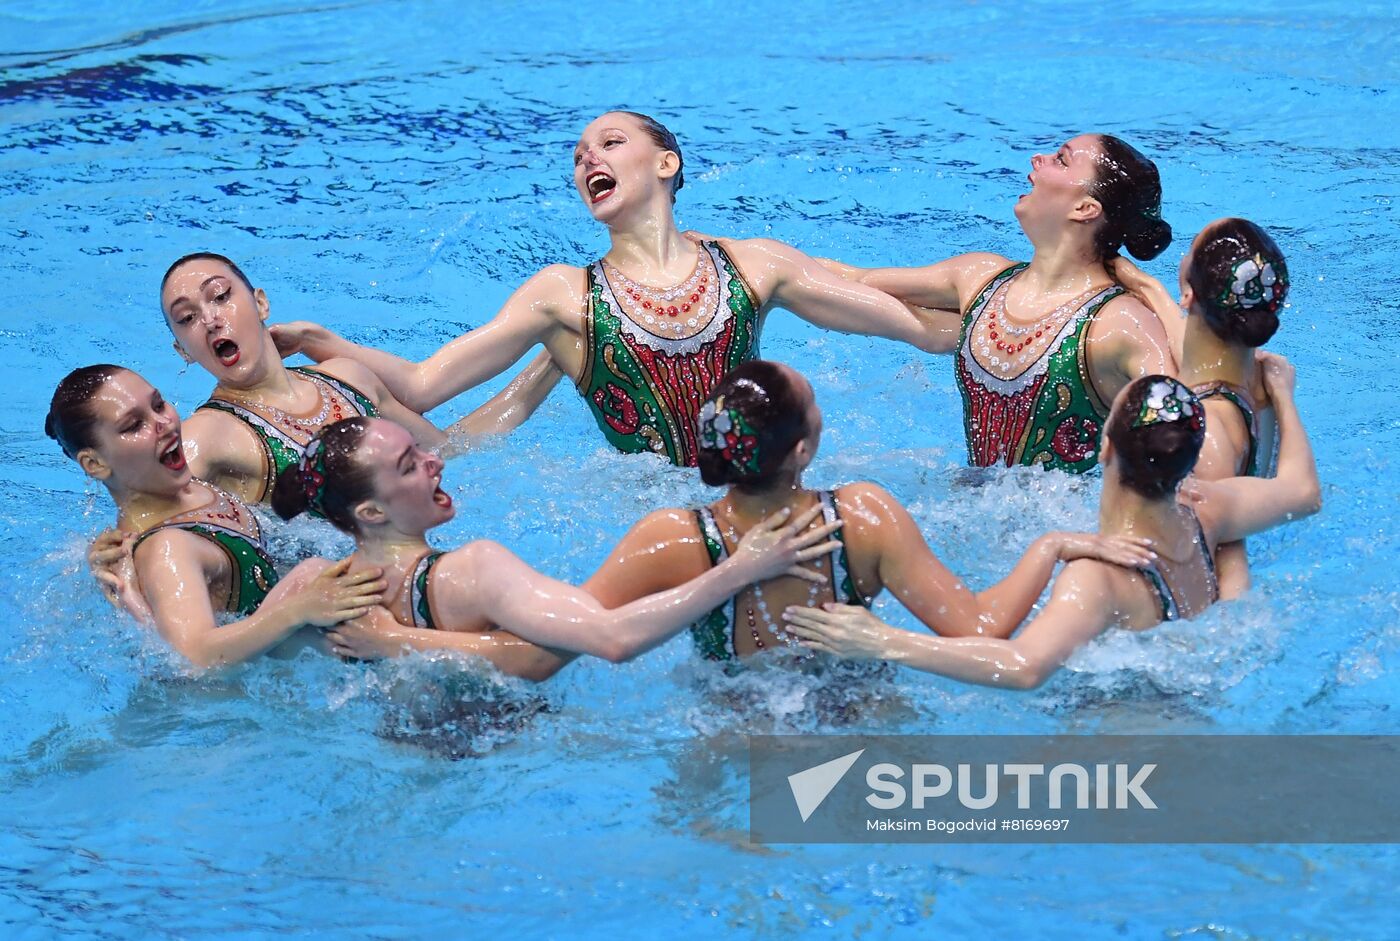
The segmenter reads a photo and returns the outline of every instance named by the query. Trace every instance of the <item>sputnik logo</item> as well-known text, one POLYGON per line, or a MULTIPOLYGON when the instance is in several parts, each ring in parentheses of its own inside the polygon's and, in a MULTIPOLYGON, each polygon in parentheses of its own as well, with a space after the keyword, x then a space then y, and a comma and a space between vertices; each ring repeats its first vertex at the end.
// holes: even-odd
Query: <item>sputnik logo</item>
POLYGON ((788 776, 788 781, 803 823, 817 810, 866 749, 862 749, 788 776))

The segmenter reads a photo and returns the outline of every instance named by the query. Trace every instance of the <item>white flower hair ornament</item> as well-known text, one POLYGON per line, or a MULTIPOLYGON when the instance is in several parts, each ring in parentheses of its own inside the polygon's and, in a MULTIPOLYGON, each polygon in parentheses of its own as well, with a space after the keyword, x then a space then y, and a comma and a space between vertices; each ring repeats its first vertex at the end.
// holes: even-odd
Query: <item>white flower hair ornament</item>
POLYGON ((1166 422, 1187 421, 1194 430, 1204 430, 1204 409, 1195 395, 1184 385, 1172 378, 1153 382, 1131 427, 1145 427, 1166 422))
POLYGON ((1237 260, 1231 267, 1231 280, 1219 297, 1222 307, 1251 310, 1259 306, 1271 313, 1276 312, 1282 305, 1289 284, 1286 269, 1279 271, 1271 260, 1266 260, 1260 252, 1237 260))

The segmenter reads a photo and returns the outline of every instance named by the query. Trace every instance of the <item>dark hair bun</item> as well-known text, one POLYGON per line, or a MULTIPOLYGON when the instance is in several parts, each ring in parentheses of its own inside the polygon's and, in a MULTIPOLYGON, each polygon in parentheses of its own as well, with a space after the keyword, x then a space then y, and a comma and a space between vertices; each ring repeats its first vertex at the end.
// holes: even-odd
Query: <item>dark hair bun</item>
POLYGON ((1199 308, 1207 326, 1223 340, 1250 348, 1261 346, 1271 338, 1279 327, 1279 313, 1287 297, 1289 274, 1286 262, 1276 243, 1263 229, 1250 221, 1238 218, 1226 218, 1213 223, 1203 231, 1188 262, 1187 279, 1194 296, 1193 308, 1199 308))
POLYGON ((1106 433, 1114 448, 1120 480, 1129 489, 1149 499, 1160 499, 1172 494, 1195 466, 1205 437, 1205 412, 1197 397, 1176 379, 1162 375, 1150 375, 1136 380, 1127 387, 1109 420, 1106 433))
POLYGON ((1135 258, 1146 261, 1157 257, 1172 241, 1172 228, 1161 218, 1162 190, 1157 166, 1134 147, 1112 135, 1098 135, 1101 153, 1095 177, 1088 190, 1102 206, 1102 218, 1094 234, 1094 248, 1099 259, 1108 259, 1125 247, 1135 258))
POLYGON ((703 482, 714 487, 730 485, 759 489, 773 482, 794 446, 808 434, 805 409, 797 385, 778 364, 763 360, 753 360, 738 367, 724 377, 703 406, 698 422, 697 462, 703 482))
POLYGON ((308 509, 309 503, 304 484, 300 460, 283 469, 276 478, 272 489, 270 503, 274 512, 283 520, 291 520, 308 509))
POLYGON ((1152 260, 1162 253, 1171 243, 1173 235, 1171 226, 1165 220, 1144 218, 1141 227, 1130 228, 1125 237, 1124 246, 1132 256, 1143 261, 1152 260))

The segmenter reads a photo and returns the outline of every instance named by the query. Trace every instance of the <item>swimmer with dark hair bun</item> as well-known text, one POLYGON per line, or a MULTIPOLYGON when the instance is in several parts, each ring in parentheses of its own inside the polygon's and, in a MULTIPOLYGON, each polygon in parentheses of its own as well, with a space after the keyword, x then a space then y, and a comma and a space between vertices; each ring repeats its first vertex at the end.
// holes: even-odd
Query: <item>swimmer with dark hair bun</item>
POLYGON ((844 522, 833 549, 813 561, 812 571, 826 577, 820 583, 783 576, 756 584, 706 614, 690 629, 698 651, 707 660, 731 660, 798 643, 780 621, 784 607, 830 600, 865 606, 886 588, 934 632, 943 635, 1004 637, 1026 616, 1059 561, 1090 557, 1144 565, 1151 557, 1140 541, 1054 532, 1034 541, 1011 574, 994 586, 976 594, 936 558, 909 513, 894 496, 874 483, 853 483, 827 492, 804 488, 801 477, 817 453, 823 420, 809 382, 788 366, 761 360, 744 364, 728 374, 701 408, 697 428, 699 470, 705 483, 730 488, 718 501, 699 509, 664 509, 646 516, 624 537, 584 588, 610 606, 683 582, 724 563, 751 528, 773 511, 820 512, 827 523, 844 522))
MULTIPOLYGON (((1158 281, 1132 268, 1133 290, 1147 297, 1171 335, 1180 366, 1178 376, 1204 402, 1208 432, 1193 474, 1206 481, 1235 476, 1267 476, 1271 469, 1277 429, 1270 398, 1255 351, 1274 336, 1289 289, 1289 272, 1283 255, 1274 240, 1258 225, 1240 218, 1223 218, 1208 224, 1194 240, 1179 267, 1180 305, 1158 281)), ((1248 561, 1243 543, 1222 546, 1218 554, 1222 598, 1233 599, 1249 588, 1248 561)), ((1128 265, 1119 270, 1128 276, 1128 265)))
POLYGON ((1109 404, 1128 383, 1145 374, 1175 372, 1175 364, 1163 326, 1150 309, 1115 282, 1114 263, 1123 248, 1144 261, 1158 256, 1171 241, 1171 228, 1161 217, 1161 184, 1156 166, 1134 148, 1112 135, 1084 134, 1070 140, 1053 153, 1031 158, 1030 191, 1019 197, 1014 214, 1035 250, 1029 263, 1015 263, 994 253, 969 253, 927 267, 863 269, 828 261, 830 268, 922 309, 942 326, 938 352, 955 352, 955 376, 963 398, 965 435, 971 465, 1036 465, 1073 472, 1085 472, 1097 464, 1100 439, 1109 404))
POLYGON ((348 575, 346 565, 311 561, 300 564, 280 581, 261 543, 258 521, 237 497, 193 476, 184 454, 180 419, 174 408, 139 375, 122 367, 102 364, 75 369, 56 388, 44 430, 85 473, 105 486, 118 507, 118 528, 131 534, 121 548, 121 562, 96 574, 109 599, 141 620, 152 622, 163 638, 196 667, 210 667, 246 661, 285 643, 303 626, 327 626, 362 615, 382 600, 381 571, 370 568, 348 575), (221 612, 240 617, 221 623, 221 612))
POLYGON ((1213 555, 1215 547, 1316 512, 1321 506, 1320 486, 1311 448, 1293 402, 1294 369, 1282 357, 1269 356, 1264 374, 1280 420, 1279 476, 1270 480, 1242 477, 1192 483, 1190 495, 1179 493, 1195 463, 1205 436, 1206 418, 1201 401, 1177 380, 1160 374, 1137 379, 1120 393, 1109 416, 1101 460, 1104 470, 1100 514, 1100 533, 1149 539, 1157 557, 1148 565, 1122 566, 1089 559, 1072 562, 1056 578, 1048 604, 1011 639, 935 637, 892 628, 861 607, 836 605, 790 609, 784 614, 791 628, 809 647, 844 658, 887 660, 966 682, 1024 690, 1043 684, 1074 651, 1110 628, 1142 630, 1168 620, 1195 617, 1219 598, 1213 555))
POLYGON ((542 575, 499 544, 479 540, 445 552, 430 547, 425 533, 454 517, 451 497, 441 489, 443 462, 417 445, 406 429, 381 418, 353 418, 331 425, 313 438, 301 460, 280 473, 273 491, 273 508, 283 519, 314 510, 355 539, 356 552, 347 559, 351 571, 383 569, 392 588, 384 606, 359 623, 342 625, 326 634, 337 654, 362 658, 391 657, 407 651, 451 650, 485 656, 506 674, 542 680, 580 652, 617 662, 633 658, 668 639, 700 615, 750 583, 790 571, 807 578, 821 578, 797 567, 798 563, 831 550, 832 524, 812 524, 817 511, 774 513, 755 526, 728 562, 630 603, 609 611, 585 591, 542 575))

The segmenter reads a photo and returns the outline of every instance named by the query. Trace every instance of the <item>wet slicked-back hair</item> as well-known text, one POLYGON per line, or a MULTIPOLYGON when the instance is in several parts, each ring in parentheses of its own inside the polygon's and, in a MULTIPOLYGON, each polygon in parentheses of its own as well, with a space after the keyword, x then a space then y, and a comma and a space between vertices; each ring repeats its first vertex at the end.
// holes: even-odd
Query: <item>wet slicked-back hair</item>
POLYGON ((1214 223, 1203 233, 1188 264, 1187 281, 1210 329, 1222 339, 1248 347, 1260 347, 1273 336, 1279 325, 1279 313, 1286 298, 1289 282, 1288 270, 1282 253, 1272 238, 1256 224, 1240 218, 1227 218, 1214 223))
POLYGON ((271 506, 280 518, 289 520, 312 508, 320 512, 338 529, 352 535, 359 533, 352 508, 373 495, 374 468, 356 455, 373 419, 356 417, 342 420, 325 427, 307 443, 307 450, 319 445, 323 451, 319 469, 303 470, 301 460, 285 468, 276 478, 271 496, 271 506), (321 474, 320 481, 308 480, 309 474, 321 474), (313 508, 312 493, 319 495, 313 508))
POLYGON ((703 482, 712 486, 732 485, 751 490, 762 489, 775 481, 783 463, 795 445, 810 433, 798 384, 777 364, 767 360, 753 360, 739 366, 724 377, 707 401, 713 404, 722 398, 724 409, 735 411, 752 431, 757 455, 756 469, 725 457, 722 448, 699 447, 697 461, 703 482))
POLYGON ((1153 162, 1129 144, 1112 135, 1098 135, 1102 154, 1090 193, 1103 206, 1103 219, 1095 235, 1096 253, 1100 259, 1110 258, 1124 247, 1136 258, 1146 261, 1156 257, 1172 242, 1172 229, 1161 217, 1162 190, 1158 170, 1153 162))
POLYGON ((623 110, 615 113, 625 114, 638 120, 649 137, 660 149, 673 152, 677 155, 679 165, 677 172, 671 179, 671 195, 674 203, 676 193, 684 186, 684 157, 676 136, 665 126, 651 116, 633 111, 623 110))
POLYGON ((96 421, 91 402, 98 392, 115 374, 127 371, 124 367, 108 364, 96 364, 72 370, 58 385, 52 397, 50 407, 45 420, 45 433, 57 442, 67 457, 75 460, 79 452, 95 445, 94 431, 96 421))
POLYGON ((1196 464, 1205 436, 1205 417, 1203 407, 1193 394, 1173 378, 1162 375, 1151 375, 1137 379, 1127 387, 1122 405, 1110 418, 1106 431, 1116 453, 1120 478, 1125 486, 1144 497, 1159 499, 1174 493, 1196 464), (1144 406, 1156 385, 1165 384, 1192 410, 1191 416, 1169 421, 1140 422, 1144 406))
POLYGON ((212 260, 221 262, 226 265, 237 278, 247 287, 250 292, 254 290, 254 286, 250 280, 234 261, 223 255, 211 252, 194 252, 181 257, 171 264, 166 271, 161 280, 159 289, 162 296, 165 285, 177 268, 190 261, 197 260, 212 260))

